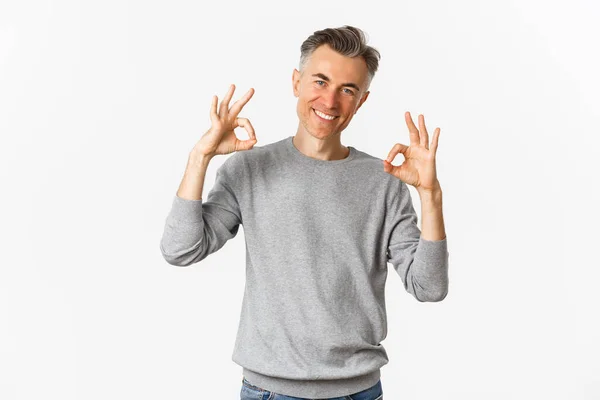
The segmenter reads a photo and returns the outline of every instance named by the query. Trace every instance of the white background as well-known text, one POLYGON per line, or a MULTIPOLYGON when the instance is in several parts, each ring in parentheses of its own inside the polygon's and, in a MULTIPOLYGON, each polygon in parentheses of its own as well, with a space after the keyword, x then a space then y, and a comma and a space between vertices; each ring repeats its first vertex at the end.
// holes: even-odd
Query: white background
MULTIPOLYGON (((383 344, 391 361, 381 369, 385 398, 419 400, 600 399, 600 352, 598 232, 599 110, 598 3, 591 1, 404 1, 399 3, 334 1, 275 2, 125 1, 11 1, 0 4, 0 175, 1 179, 0 342, 0 399, 239 399, 241 368, 231 360, 244 286, 245 246, 243 229, 217 253, 189 268, 172 267, 162 259, 159 248, 164 223, 185 168, 189 151, 210 125, 208 114, 212 94, 222 97, 231 83, 238 85, 234 101, 253 86, 256 94, 240 114, 253 122, 260 147, 296 133, 297 118, 290 77, 298 63, 300 43, 316 30, 350 24, 363 29, 382 57, 368 100, 342 135, 342 142, 383 159, 396 142, 410 142, 402 112, 423 113, 430 132, 441 127, 437 167, 444 195, 444 211, 450 256, 450 293, 442 303, 420 303, 407 293, 390 264, 387 287, 388 335, 383 344)), ((215 171, 228 156, 213 159, 206 176, 205 193, 213 186, 215 171)), ((416 210, 420 213, 419 195, 411 188, 416 210)))

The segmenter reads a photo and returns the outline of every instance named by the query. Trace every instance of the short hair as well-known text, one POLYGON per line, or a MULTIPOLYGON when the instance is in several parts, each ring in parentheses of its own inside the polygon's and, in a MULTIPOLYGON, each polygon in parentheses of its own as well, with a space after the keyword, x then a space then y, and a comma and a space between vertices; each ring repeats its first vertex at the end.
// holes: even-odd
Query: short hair
POLYGON ((368 71, 368 77, 367 88, 368 88, 378 68, 379 61, 381 56, 378 50, 373 47, 366 44, 367 40, 364 32, 356 27, 345 25, 346 26, 335 28, 327 28, 322 30, 316 31, 303 42, 300 48, 301 52, 299 68, 301 73, 302 72, 308 60, 314 51, 322 45, 328 44, 334 50, 342 55, 350 57, 361 57, 365 60, 368 71))

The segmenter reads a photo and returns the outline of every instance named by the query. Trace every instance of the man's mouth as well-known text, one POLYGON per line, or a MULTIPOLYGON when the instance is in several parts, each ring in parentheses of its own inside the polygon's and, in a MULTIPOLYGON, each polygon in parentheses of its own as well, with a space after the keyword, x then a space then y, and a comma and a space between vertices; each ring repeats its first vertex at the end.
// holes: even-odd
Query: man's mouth
POLYGON ((340 116, 335 116, 324 113, 313 108, 314 113, 321 119, 328 121, 331 121, 339 117, 340 116))

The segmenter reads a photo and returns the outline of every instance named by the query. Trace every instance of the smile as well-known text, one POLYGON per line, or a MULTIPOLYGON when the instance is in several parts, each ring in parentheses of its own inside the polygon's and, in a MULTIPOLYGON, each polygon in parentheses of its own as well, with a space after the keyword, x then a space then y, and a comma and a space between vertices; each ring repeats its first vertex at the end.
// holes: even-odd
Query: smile
POLYGON ((313 110, 316 115, 322 119, 329 121, 336 119, 339 116, 334 116, 323 113, 314 109, 313 110))

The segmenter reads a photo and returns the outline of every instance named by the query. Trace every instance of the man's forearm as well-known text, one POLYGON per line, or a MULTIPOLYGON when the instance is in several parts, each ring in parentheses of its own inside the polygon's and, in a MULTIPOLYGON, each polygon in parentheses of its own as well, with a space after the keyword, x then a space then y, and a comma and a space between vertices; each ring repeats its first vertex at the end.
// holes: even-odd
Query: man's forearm
POLYGON ((186 169, 177 193, 177 196, 183 199, 192 200, 201 200, 206 172, 210 161, 212 157, 191 153, 188 162, 186 169))
POLYGON ((438 188, 432 191, 418 191, 420 197, 422 214, 421 212, 422 223, 421 232, 421 237, 426 240, 432 241, 443 240, 446 236, 442 210, 442 192, 440 186, 438 188))

